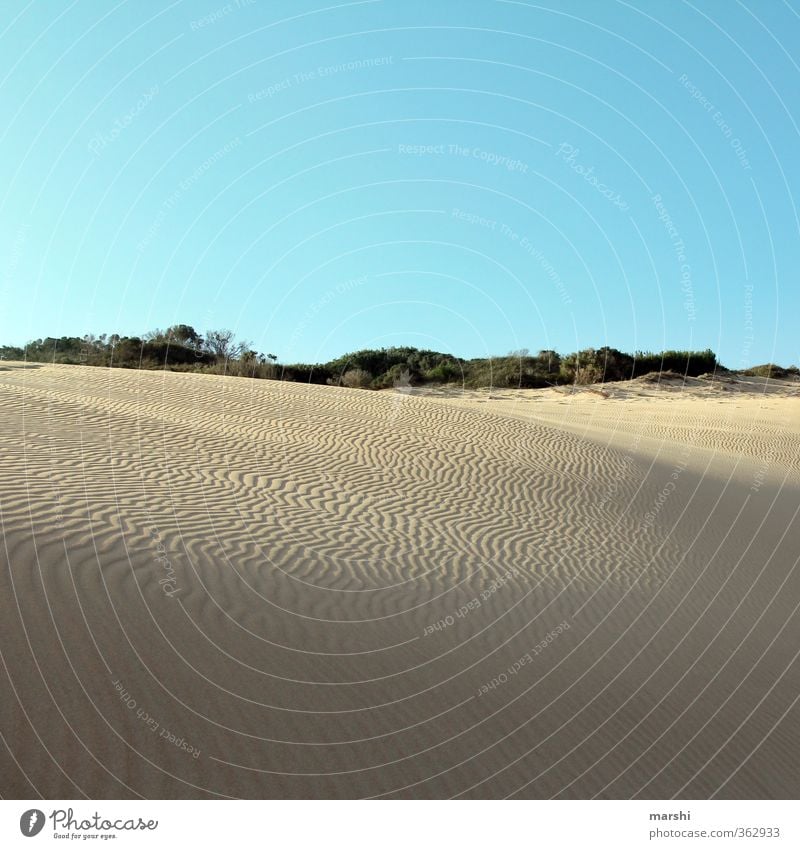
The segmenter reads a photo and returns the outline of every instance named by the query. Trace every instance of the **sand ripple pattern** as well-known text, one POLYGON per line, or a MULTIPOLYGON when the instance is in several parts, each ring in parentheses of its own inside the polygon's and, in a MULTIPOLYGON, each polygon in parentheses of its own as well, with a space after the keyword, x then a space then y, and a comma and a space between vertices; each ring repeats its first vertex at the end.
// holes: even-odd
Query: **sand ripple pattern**
MULTIPOLYGON (((775 795, 780 775, 795 786, 797 746, 780 719, 798 694, 797 641, 797 487, 766 473, 754 488, 688 463, 675 478, 674 466, 562 426, 555 416, 527 420, 507 410, 406 395, 190 374, 42 365, 0 371, 0 510, 3 538, 3 657, 11 695, 2 706, 4 795, 152 797, 574 796, 775 795), (770 758, 769 779, 758 770, 770 758)), ((758 432, 775 447, 775 462, 795 468, 791 431, 758 432)), ((726 452, 748 456, 753 438, 722 425, 726 452)), ((649 434, 670 441, 678 428, 698 429, 692 418, 649 434)))

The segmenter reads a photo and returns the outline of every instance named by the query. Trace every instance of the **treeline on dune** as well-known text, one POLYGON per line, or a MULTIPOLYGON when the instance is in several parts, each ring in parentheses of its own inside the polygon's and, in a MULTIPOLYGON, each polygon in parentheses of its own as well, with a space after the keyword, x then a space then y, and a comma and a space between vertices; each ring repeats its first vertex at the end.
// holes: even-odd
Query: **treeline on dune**
MULTIPOLYGON (((670 372, 680 376, 698 377, 727 371, 710 349, 699 351, 675 350, 629 354, 610 347, 589 348, 563 356, 554 350, 542 350, 532 355, 526 348, 497 357, 466 359, 435 351, 404 347, 359 350, 320 364, 279 364, 277 355, 258 353, 247 341, 237 341, 230 330, 209 331, 203 335, 189 325, 181 324, 135 337, 109 335, 36 339, 23 347, 0 346, 0 359, 142 369, 163 369, 313 383, 371 389, 430 384, 453 384, 471 388, 532 388, 563 384, 590 384, 631 379, 651 373, 670 372)), ((741 373, 776 378, 797 377, 798 368, 764 364, 741 373)))

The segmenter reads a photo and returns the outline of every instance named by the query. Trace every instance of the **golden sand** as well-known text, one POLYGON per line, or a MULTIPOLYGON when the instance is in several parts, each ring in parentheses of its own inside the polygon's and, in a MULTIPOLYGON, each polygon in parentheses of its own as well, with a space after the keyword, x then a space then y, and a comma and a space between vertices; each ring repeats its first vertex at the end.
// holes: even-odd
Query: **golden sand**
POLYGON ((800 794, 798 720, 800 625, 800 530, 800 403, 796 385, 758 381, 618 384, 589 390, 376 392, 178 373, 4 363, 0 367, 0 514, 4 544, 0 599, 6 686, 0 724, 9 733, 0 754, 3 797, 280 797, 795 798, 800 794))

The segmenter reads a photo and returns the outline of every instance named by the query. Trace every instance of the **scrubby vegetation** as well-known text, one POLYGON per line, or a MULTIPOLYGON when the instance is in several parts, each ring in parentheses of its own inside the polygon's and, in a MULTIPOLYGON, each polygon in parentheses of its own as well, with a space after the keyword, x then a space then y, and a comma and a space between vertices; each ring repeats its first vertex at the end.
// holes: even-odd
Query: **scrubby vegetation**
POLYGON ((525 349, 511 352, 505 356, 466 360, 438 352, 404 348, 359 351, 339 358, 321 367, 325 372, 325 382, 381 388, 396 385, 401 374, 405 374, 412 385, 430 383, 455 383, 470 388, 492 387, 503 388, 519 387, 531 388, 568 383, 588 384, 629 379, 655 371, 668 370, 693 377, 721 368, 713 351, 668 351, 658 354, 640 352, 630 355, 608 347, 587 349, 564 356, 552 350, 543 350, 534 355, 525 349), (353 373, 358 373, 358 382, 354 383, 353 373))
MULTIPOLYGON (((276 354, 256 352, 247 341, 236 341, 231 330, 211 330, 202 335, 191 326, 182 324, 148 333, 141 338, 110 335, 37 339, 21 347, 0 346, 0 359, 129 368, 162 369, 274 379, 370 389, 431 384, 453 384, 469 388, 531 388, 562 384, 591 384, 632 379, 653 373, 666 373, 693 377, 725 371, 712 350, 625 353, 611 347, 589 348, 563 356, 551 349, 532 354, 525 348, 499 357, 464 359, 440 352, 404 347, 359 350, 322 364, 278 364, 276 354)), ((776 378, 798 376, 798 369, 765 364, 743 373, 776 378)))
POLYGON ((30 342, 23 348, 12 346, 0 346, 0 359, 112 367, 193 371, 265 378, 279 377, 275 364, 277 357, 272 354, 264 355, 252 350, 249 343, 235 340, 233 332, 226 330, 209 331, 204 337, 190 326, 180 324, 162 331, 157 329, 141 337, 124 337, 117 334, 95 336, 91 334, 81 337, 48 337, 30 342))
POLYGON ((749 376, 754 376, 778 379, 791 379, 800 376, 800 369, 796 366, 792 366, 785 368, 772 363, 768 363, 744 370, 742 374, 749 376))

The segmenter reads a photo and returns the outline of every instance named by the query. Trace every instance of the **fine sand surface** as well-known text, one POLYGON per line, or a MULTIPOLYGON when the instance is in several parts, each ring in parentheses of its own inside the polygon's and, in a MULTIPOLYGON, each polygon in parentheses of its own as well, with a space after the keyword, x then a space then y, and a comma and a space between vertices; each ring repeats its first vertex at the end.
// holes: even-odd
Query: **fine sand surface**
POLYGON ((592 391, 374 392, 202 375, 0 363, 0 516, 3 538, 0 793, 5 798, 251 797, 796 798, 800 795, 800 572, 800 402, 797 384, 748 381, 631 382, 592 391))

